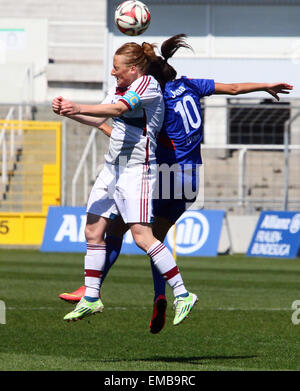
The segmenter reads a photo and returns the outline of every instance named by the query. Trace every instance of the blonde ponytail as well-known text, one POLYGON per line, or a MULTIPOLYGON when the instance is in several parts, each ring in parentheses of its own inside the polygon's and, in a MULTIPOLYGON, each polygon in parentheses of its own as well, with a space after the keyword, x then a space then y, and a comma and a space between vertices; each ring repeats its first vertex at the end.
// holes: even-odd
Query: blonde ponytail
POLYGON ((138 67, 145 74, 147 70, 152 61, 155 61, 157 57, 154 50, 155 46, 145 42, 141 45, 134 42, 129 42, 121 46, 115 53, 117 55, 125 55, 125 61, 128 66, 132 66, 133 65, 138 67))
POLYGON ((155 44, 150 44, 146 42, 143 42, 142 45, 141 45, 145 55, 149 60, 150 62, 155 61, 157 60, 157 56, 155 52, 155 48, 158 46, 155 44))

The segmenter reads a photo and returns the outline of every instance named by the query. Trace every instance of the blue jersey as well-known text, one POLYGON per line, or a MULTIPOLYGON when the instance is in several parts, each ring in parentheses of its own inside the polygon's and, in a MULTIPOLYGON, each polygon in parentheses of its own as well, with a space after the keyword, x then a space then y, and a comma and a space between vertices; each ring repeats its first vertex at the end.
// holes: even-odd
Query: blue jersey
POLYGON ((202 163, 201 159, 200 144, 203 138, 202 112, 200 102, 200 98, 213 94, 215 90, 214 80, 206 79, 190 79, 183 77, 166 84, 164 92, 165 112, 164 122, 157 141, 156 157, 158 164, 165 163, 172 164, 176 163, 183 164, 189 163, 192 164, 198 164, 202 163))

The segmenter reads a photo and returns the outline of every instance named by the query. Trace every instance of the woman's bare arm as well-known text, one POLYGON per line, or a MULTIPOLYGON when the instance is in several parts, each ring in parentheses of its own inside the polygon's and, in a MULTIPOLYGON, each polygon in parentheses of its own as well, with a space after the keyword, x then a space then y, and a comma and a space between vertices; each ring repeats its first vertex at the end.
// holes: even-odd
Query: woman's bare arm
POLYGON ((223 94, 234 95, 245 94, 258 91, 264 91, 270 94, 279 101, 280 99, 278 95, 279 93, 284 94, 289 94, 293 87, 293 86, 286 83, 272 83, 274 84, 266 83, 231 83, 227 84, 223 83, 215 83, 215 90, 214 94, 223 94))

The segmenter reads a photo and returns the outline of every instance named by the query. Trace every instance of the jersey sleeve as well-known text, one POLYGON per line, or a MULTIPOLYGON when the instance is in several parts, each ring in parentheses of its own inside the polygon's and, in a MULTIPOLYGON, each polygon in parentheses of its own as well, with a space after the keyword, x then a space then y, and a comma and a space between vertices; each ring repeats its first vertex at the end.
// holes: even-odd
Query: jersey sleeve
POLYGON ((130 109, 128 110, 133 110, 140 107, 144 107, 154 101, 157 97, 162 95, 162 93, 158 83, 150 76, 146 75, 133 82, 130 88, 126 93, 120 100, 130 109))
POLYGON ((199 98, 201 98, 205 96, 209 96, 213 94, 215 90, 215 84, 214 80, 210 79, 191 79, 190 81, 194 84, 198 92, 199 96, 199 98))

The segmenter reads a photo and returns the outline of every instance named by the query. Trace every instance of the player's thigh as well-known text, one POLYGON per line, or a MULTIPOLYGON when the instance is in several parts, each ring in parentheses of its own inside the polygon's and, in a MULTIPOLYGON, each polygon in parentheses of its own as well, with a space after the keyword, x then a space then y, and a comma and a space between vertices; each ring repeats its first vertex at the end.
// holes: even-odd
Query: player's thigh
POLYGON ((173 225, 174 223, 168 219, 164 217, 160 217, 158 216, 154 218, 154 222, 152 225, 152 229, 154 237, 163 242, 169 230, 173 225))
POLYGON ((122 215, 119 215, 109 221, 106 232, 107 236, 112 236, 120 238, 122 238, 124 234, 128 231, 129 227, 128 225, 124 223, 124 221, 121 216, 122 215))

